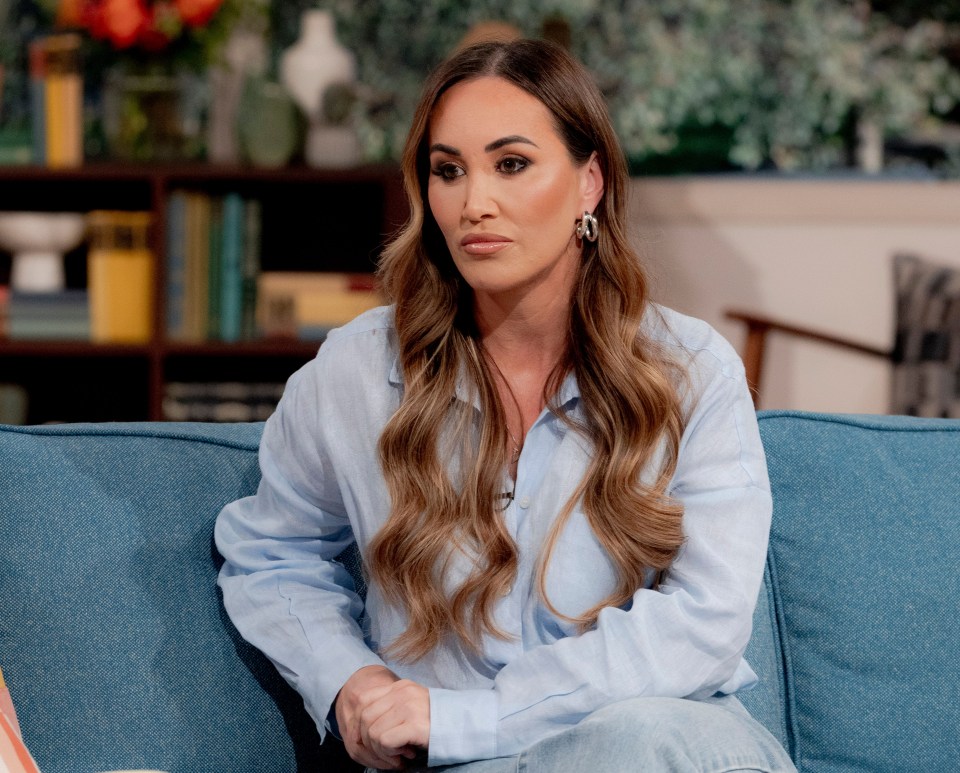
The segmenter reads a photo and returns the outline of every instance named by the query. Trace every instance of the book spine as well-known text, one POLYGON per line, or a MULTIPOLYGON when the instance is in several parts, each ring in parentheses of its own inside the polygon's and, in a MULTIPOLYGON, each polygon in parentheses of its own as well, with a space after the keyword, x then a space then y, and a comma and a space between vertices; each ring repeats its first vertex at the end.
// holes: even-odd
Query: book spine
POLYGON ((29 45, 29 67, 32 155, 33 163, 40 165, 46 165, 46 146, 47 140, 46 115, 45 76, 45 50, 42 40, 34 40, 29 45))
POLYGON ((182 191, 173 191, 168 199, 166 244, 167 250, 167 308, 166 312, 167 322, 167 335, 174 340, 183 340, 186 336, 186 317, 185 312, 186 290, 186 217, 187 203, 186 194, 182 191))
POLYGON ((262 212, 260 200, 249 200, 245 202, 242 281, 242 336, 246 339, 252 339, 258 336, 256 311, 257 307, 257 283, 261 268, 261 226, 262 212))
POLYGON ((210 213, 208 225, 208 250, 207 307, 208 311, 207 318, 206 339, 211 340, 219 340, 221 336, 221 275, 223 224, 223 213, 224 205, 222 197, 217 196, 212 198, 210 202, 210 213))
POLYGON ((82 164, 82 77, 80 72, 79 53, 80 39, 76 34, 53 35, 45 39, 43 45, 45 61, 44 95, 46 123, 46 164, 50 167, 74 167, 82 164))
POLYGON ((242 276, 244 224, 244 201, 238 193, 230 193, 224 198, 221 249, 220 310, 220 332, 222 340, 233 342, 240 339, 242 332, 242 276))

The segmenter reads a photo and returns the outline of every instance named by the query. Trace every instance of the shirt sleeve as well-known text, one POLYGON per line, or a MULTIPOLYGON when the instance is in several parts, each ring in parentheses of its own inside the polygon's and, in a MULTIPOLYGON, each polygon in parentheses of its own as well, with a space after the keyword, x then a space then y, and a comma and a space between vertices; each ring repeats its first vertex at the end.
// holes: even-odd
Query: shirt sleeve
POLYGON ((262 651, 300 695, 323 738, 326 720, 335 697, 349 676, 361 667, 383 663, 366 645, 359 621, 364 607, 345 568, 332 560, 354 541, 318 425, 319 385, 311 363, 292 377, 278 408, 266 424, 259 452, 262 477, 256 495, 231 503, 222 510, 215 525, 216 546, 225 560, 219 576, 226 610, 242 637, 262 651))
POLYGON ((516 754, 541 739, 572 726, 597 709, 625 698, 648 696, 700 698, 735 688, 753 676, 741 658, 748 642, 766 554, 772 506, 764 456, 754 410, 739 359, 733 355, 713 368, 706 384, 694 385, 700 396, 690 414, 670 492, 684 504, 685 543, 658 590, 637 590, 629 607, 603 609, 594 630, 531 649, 501 668, 491 690, 431 690, 430 765, 447 764, 480 758, 516 754))

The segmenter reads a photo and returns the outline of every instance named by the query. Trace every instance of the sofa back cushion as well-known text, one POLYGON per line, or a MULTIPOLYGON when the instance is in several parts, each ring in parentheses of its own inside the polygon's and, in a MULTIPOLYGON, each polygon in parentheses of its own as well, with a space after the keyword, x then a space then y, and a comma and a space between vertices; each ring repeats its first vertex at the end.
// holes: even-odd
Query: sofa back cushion
POLYGON ((300 700, 264 658, 241 640, 224 614, 215 582, 220 562, 211 540, 214 520, 224 503, 254 492, 260 476, 256 457, 261 425, 198 425, 142 424, 0 429, 0 646, 7 683, 13 693, 26 742, 44 773, 84 773, 115 769, 153 768, 178 773, 221 773, 225 771, 279 773, 322 768, 323 758, 315 729, 300 700))
POLYGON ((860 770, 873 773, 960 770, 960 658, 957 647, 960 633, 960 421, 883 417, 847 417, 789 413, 766 413, 760 423, 772 484, 774 511, 768 566, 784 674, 789 747, 802 772, 860 770))

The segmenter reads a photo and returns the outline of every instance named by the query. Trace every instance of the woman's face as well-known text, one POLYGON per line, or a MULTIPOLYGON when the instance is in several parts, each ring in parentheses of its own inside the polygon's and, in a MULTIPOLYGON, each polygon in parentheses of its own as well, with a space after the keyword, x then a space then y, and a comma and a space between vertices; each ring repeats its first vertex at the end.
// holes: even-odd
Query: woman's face
POLYGON ((500 77, 483 77, 457 84, 444 93, 436 105, 428 127, 430 172, 428 187, 429 206, 460 273, 478 296, 504 294, 569 299, 581 253, 575 234, 576 221, 585 210, 593 212, 603 193, 603 178, 595 156, 580 167, 574 162, 556 129, 551 113, 537 98, 500 77))

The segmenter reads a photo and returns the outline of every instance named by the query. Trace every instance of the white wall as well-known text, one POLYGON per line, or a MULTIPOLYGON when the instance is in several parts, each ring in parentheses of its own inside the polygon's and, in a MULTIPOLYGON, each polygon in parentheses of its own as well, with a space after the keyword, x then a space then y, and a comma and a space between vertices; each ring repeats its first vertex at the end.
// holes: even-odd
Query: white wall
MULTIPOLYGON (((935 261, 960 266, 960 183, 851 180, 784 180, 742 177, 710 178, 638 178, 632 181, 630 208, 636 244, 653 272, 656 299, 678 310, 708 320, 742 352, 744 336, 743 326, 725 319, 724 312, 731 308, 755 312, 881 348, 893 345, 893 305, 892 256, 899 251, 912 251, 935 261)), ((837 412, 880 413, 887 411, 889 365, 882 360, 772 333, 768 336, 761 407, 837 412)))

